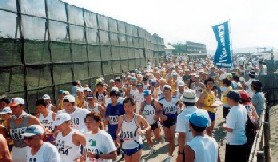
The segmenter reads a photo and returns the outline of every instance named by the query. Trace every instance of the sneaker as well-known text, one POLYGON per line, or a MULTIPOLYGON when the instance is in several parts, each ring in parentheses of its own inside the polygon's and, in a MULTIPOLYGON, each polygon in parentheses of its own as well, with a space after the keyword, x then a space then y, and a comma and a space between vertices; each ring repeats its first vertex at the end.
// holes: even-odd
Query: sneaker
POLYGON ((151 147, 149 154, 153 154, 157 151, 153 148, 155 147, 151 147))
POLYGON ((173 157, 169 156, 165 159, 165 162, 171 162, 171 158, 173 157))

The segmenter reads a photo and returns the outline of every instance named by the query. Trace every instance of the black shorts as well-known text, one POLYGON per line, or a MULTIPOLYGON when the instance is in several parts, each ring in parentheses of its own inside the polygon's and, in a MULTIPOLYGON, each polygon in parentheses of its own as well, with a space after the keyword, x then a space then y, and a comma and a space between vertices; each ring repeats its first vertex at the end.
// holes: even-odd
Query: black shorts
POLYGON ((157 121, 151 125, 151 130, 156 130, 154 129, 159 128, 158 123, 157 121))
POLYGON ((242 145, 232 145, 226 144, 225 161, 226 162, 245 162, 249 159, 246 158, 248 157, 247 154, 246 144, 242 145))
POLYGON ((167 120, 163 121, 163 125, 162 123, 163 127, 171 128, 170 127, 176 124, 176 122, 177 118, 167 118, 167 120))
POLYGON ((223 119, 224 117, 225 119, 228 114, 231 108, 228 106, 223 106, 223 119))

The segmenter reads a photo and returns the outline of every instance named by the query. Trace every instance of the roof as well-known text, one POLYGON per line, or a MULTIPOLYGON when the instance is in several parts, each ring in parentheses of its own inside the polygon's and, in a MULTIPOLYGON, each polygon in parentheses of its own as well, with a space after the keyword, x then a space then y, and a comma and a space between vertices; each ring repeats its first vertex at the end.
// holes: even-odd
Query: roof
POLYGON ((175 49, 172 45, 166 44, 165 47, 166 50, 174 50, 175 49))

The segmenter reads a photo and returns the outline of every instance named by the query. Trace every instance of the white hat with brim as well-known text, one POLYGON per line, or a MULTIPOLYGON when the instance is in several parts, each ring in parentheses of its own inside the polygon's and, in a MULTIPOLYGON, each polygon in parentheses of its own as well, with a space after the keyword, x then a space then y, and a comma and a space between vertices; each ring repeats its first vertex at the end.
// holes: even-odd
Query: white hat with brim
POLYGON ((1 110, 3 111, 0 111, 0 115, 7 114, 12 114, 12 109, 11 111, 10 107, 5 107, 1 110))
POLYGON ((194 103, 198 101, 198 97, 197 99, 196 94, 194 90, 192 90, 188 89, 190 90, 185 90, 183 94, 180 99, 183 103, 184 102, 194 103))
POLYGON ((31 125, 27 127, 25 131, 22 135, 24 137, 31 137, 31 136, 44 134, 44 130, 42 126, 38 125, 31 125))
POLYGON ((56 126, 58 126, 62 124, 67 121, 70 121, 71 120, 71 116, 69 114, 65 113, 61 113, 57 115, 55 120, 53 124, 56 126))

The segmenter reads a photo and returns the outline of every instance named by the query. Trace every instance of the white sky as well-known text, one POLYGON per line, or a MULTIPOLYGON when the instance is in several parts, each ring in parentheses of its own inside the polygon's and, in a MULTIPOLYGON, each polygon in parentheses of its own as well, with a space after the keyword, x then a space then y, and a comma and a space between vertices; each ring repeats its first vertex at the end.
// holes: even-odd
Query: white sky
POLYGON ((93 12, 102 14, 106 16, 127 22, 134 25, 142 27, 151 33, 156 33, 163 38, 165 43, 173 43, 189 41, 193 41, 206 44, 208 49, 215 50, 217 45, 211 26, 218 24, 229 19, 231 23, 231 35, 232 49, 256 46, 278 47, 278 0, 194 0, 136 0, 62 0, 64 1, 77 6, 91 10, 93 12))

